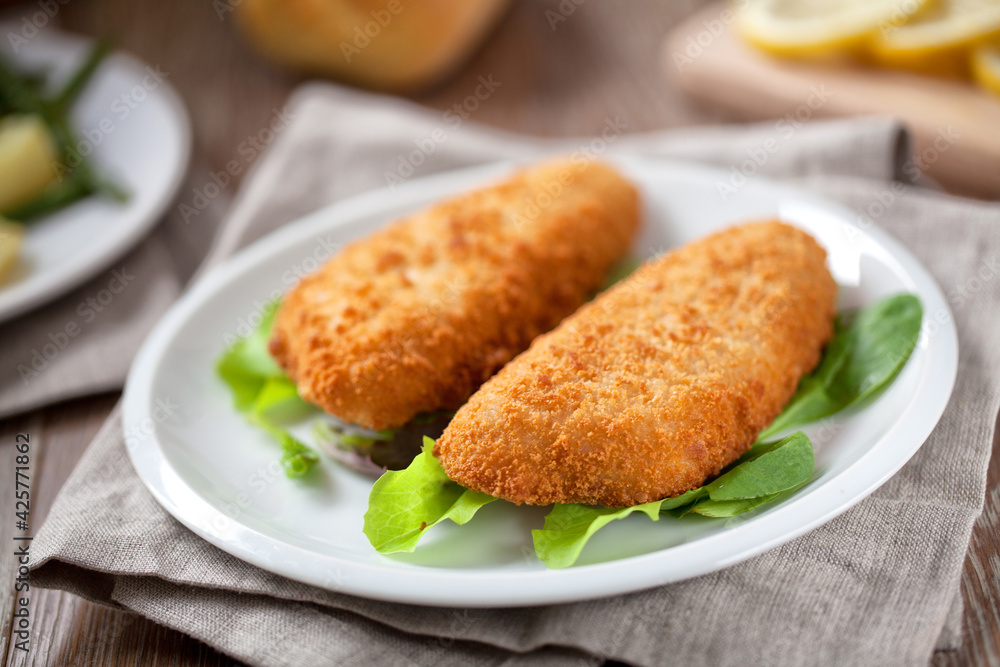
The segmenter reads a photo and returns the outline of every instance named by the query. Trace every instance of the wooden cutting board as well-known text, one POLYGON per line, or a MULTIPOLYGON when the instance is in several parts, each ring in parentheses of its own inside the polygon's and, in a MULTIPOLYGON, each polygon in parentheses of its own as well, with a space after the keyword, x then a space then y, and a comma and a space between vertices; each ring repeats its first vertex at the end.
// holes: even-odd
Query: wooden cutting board
POLYGON ((663 66, 680 88, 699 100, 727 108, 744 120, 780 119, 791 113, 812 118, 857 115, 888 115, 904 121, 913 133, 913 159, 909 171, 921 170, 951 192, 988 199, 1000 199, 1000 99, 964 81, 938 79, 905 72, 859 66, 795 62, 775 59, 749 46, 738 35, 726 2, 706 8, 668 34, 662 53, 663 66))

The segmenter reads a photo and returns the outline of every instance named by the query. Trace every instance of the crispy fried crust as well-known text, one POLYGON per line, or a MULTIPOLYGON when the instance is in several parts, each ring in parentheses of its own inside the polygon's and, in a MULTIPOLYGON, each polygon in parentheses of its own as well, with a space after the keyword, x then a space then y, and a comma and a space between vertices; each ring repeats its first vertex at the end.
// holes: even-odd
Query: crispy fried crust
POLYGON ((743 453, 790 399, 800 378, 818 363, 822 348, 831 336, 837 288, 825 264, 825 251, 806 233, 775 221, 731 228, 647 263, 630 277, 533 342, 531 348, 502 369, 459 410, 434 449, 449 477, 464 486, 520 504, 579 503, 621 507, 675 496, 702 484, 743 453))
POLYGON ((345 421, 376 429, 398 427, 422 412, 457 408, 486 380, 534 339, 577 309, 598 286, 613 263, 625 254, 639 225, 638 197, 635 188, 607 165, 561 161, 522 171, 506 182, 452 199, 394 224, 348 247, 288 292, 277 315, 270 350, 297 385, 302 397, 345 421))

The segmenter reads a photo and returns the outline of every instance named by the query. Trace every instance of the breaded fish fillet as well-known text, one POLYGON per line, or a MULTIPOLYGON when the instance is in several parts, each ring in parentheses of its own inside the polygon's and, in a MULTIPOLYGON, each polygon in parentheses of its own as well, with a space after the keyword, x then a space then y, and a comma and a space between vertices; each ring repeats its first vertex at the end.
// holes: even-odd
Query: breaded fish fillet
POLYGON ((637 190, 613 169, 603 164, 561 161, 523 170, 501 184, 462 195, 397 222, 367 238, 351 244, 287 293, 277 314, 269 350, 296 383, 303 398, 345 421, 373 429, 399 427, 420 413, 457 408, 488 378, 536 338, 576 310, 599 286, 612 264, 627 252, 640 222, 637 190))
POLYGON ((645 265, 544 336, 487 382, 455 415, 434 449, 449 477, 463 486, 520 504, 579 503, 622 507, 674 496, 701 485, 742 454, 791 398, 801 377, 817 365, 824 344, 831 338, 837 288, 825 264, 826 253, 809 234, 776 221, 738 226, 680 248, 645 265))

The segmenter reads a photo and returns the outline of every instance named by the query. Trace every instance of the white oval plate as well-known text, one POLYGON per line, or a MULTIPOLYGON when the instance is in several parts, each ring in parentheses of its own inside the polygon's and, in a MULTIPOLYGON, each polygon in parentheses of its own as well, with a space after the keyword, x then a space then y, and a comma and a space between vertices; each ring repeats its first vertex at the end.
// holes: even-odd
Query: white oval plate
MULTIPOLYGON (((89 158, 100 172, 108 175, 128 190, 130 199, 122 204, 95 195, 30 223, 18 265, 13 275, 0 283, 0 323, 66 293, 118 259, 149 232, 176 193, 187 168, 191 139, 186 109, 169 83, 169 75, 119 51, 108 56, 94 75, 74 106, 71 118, 83 154, 93 149, 89 158)), ((51 81, 59 82, 69 75, 87 54, 90 40, 49 29, 41 30, 14 52, 12 42, 5 37, 0 45, 0 54, 20 68, 37 68, 49 72, 51 81)), ((18 23, 0 24, 0 36, 20 35, 22 26, 18 23)))
POLYGON ((830 252, 830 266, 841 288, 841 306, 863 305, 900 290, 919 294, 927 313, 946 323, 926 332, 902 374, 884 395, 865 409, 808 431, 817 450, 817 478, 790 500, 752 515, 728 521, 691 517, 653 522, 636 515, 608 526, 589 543, 577 567, 548 571, 532 554, 530 528, 540 526, 546 509, 489 504, 467 526, 436 525, 413 554, 382 556, 375 552, 361 531, 371 481, 324 460, 309 482, 289 480, 280 473, 277 447, 233 410, 227 388, 214 376, 214 362, 227 344, 256 324, 263 304, 348 241, 415 209, 509 173, 511 164, 493 165, 439 175, 356 197, 313 214, 266 237, 208 274, 170 310, 147 340, 130 373, 124 397, 124 426, 129 453, 137 472, 160 503, 191 530, 218 547, 257 566, 300 581, 359 596, 417 604, 491 607, 556 603, 619 594, 703 574, 733 564, 792 539, 842 513, 880 486, 918 450, 940 417, 950 395, 957 369, 957 340, 945 299, 927 272, 905 249, 878 228, 859 229, 847 209, 795 189, 757 179, 723 202, 715 189, 727 173, 688 164, 634 158, 614 160, 643 191, 646 224, 634 252, 645 257, 747 219, 776 216, 813 233, 830 252))

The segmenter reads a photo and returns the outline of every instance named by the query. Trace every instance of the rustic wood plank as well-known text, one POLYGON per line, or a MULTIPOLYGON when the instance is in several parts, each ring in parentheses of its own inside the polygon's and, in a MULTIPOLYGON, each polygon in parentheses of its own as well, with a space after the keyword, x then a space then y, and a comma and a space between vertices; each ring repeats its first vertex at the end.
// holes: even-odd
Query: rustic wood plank
MULTIPOLYGON (((32 505, 30 518, 32 535, 41 526, 59 489, 103 421, 105 415, 113 405, 114 397, 96 397, 87 400, 59 405, 32 414, 28 417, 31 421, 23 426, 30 435, 31 453, 32 505)), ((29 597, 31 601, 29 607, 32 634, 30 641, 31 651, 26 654, 11 647, 7 654, 8 665, 37 664, 38 656, 46 654, 43 631, 52 619, 38 613, 39 601, 49 593, 32 587, 29 597)), ((22 420, 13 420, 3 427, 9 428, 22 420)))
POLYGON ((986 665, 992 667, 1000 667, 1000 418, 998 418, 994 439, 993 453, 988 470, 986 495, 984 511, 975 525, 962 579, 962 592, 965 602, 963 642, 959 650, 952 652, 940 652, 934 655, 933 667, 957 667, 967 665, 986 665))
MULTIPOLYGON (((16 437, 19 433, 35 434, 41 431, 42 417, 38 414, 32 414, 0 423, 0 469, 4 470, 3 480, 0 484, 0 572, 0 593, 0 657, 6 665, 8 652, 15 652, 12 637, 16 595, 14 586, 19 564, 14 556, 13 537, 21 531, 16 531, 14 514, 16 485, 14 475, 15 471, 16 437)), ((29 492, 33 499, 37 488, 36 475, 29 474, 29 492)), ((32 462, 30 473, 36 469, 32 462)), ((30 439, 28 444, 35 444, 30 439)))
POLYGON ((47 590, 35 595, 32 613, 36 615, 36 633, 41 641, 28 660, 10 662, 11 666, 39 667, 45 665, 128 665, 156 667, 179 665, 200 665, 209 666, 238 665, 235 661, 194 639, 135 615, 91 603, 64 592, 47 590))

